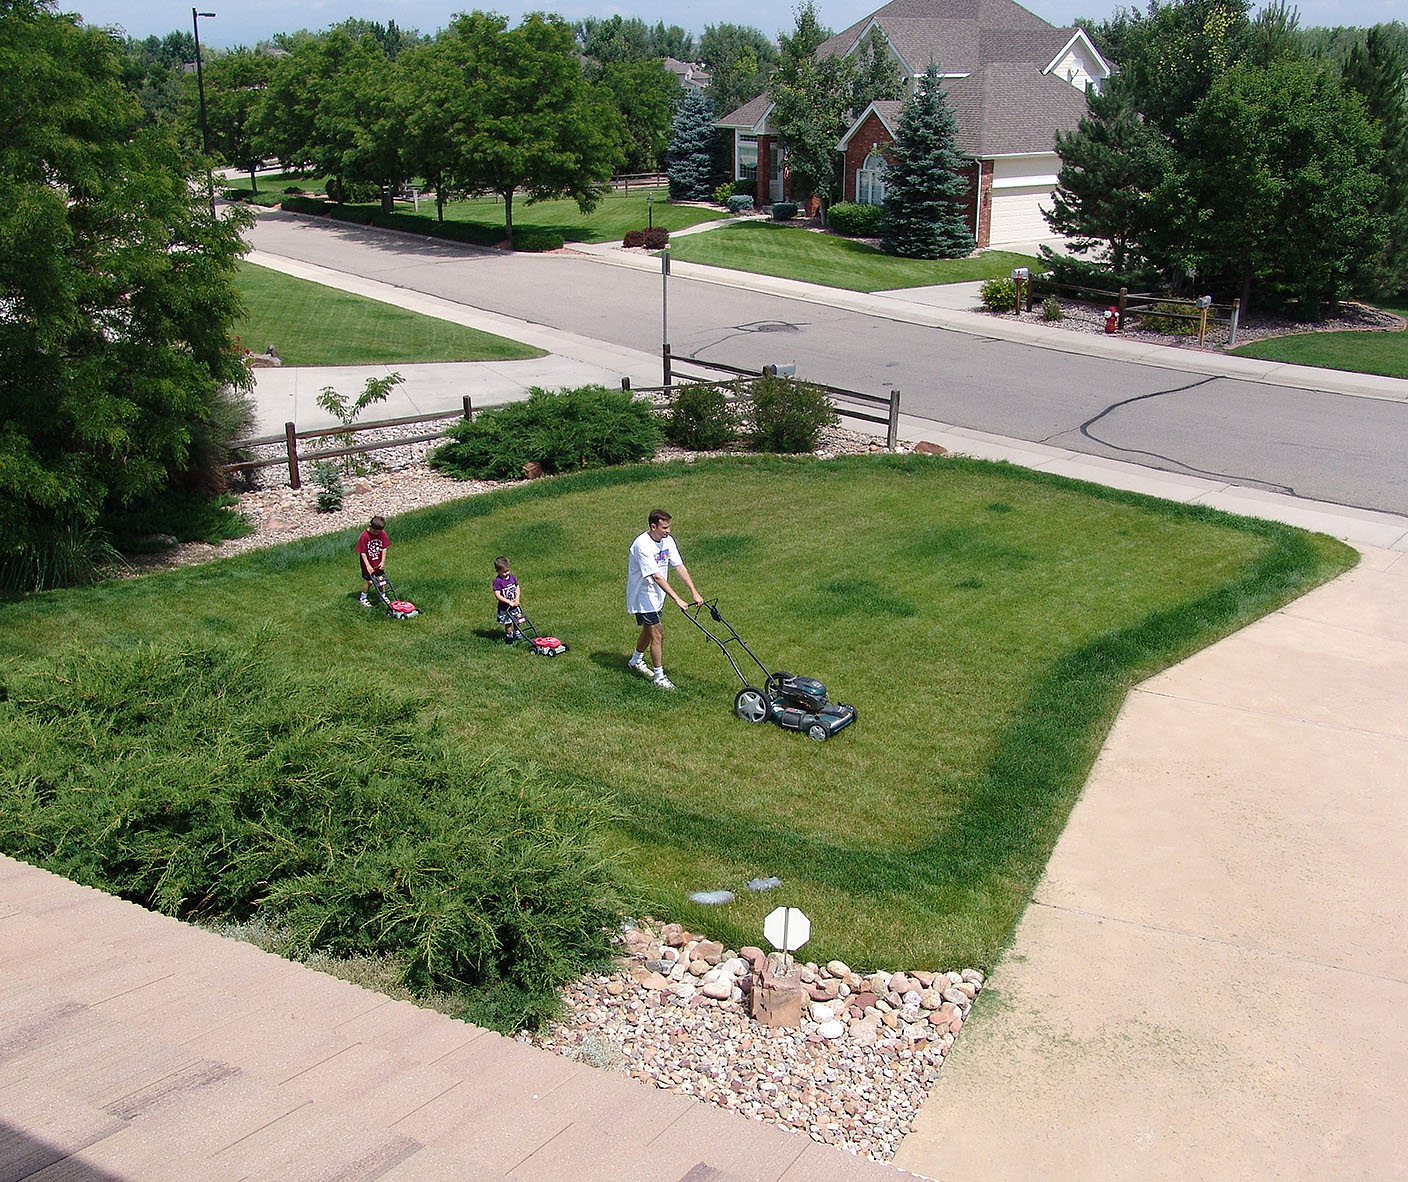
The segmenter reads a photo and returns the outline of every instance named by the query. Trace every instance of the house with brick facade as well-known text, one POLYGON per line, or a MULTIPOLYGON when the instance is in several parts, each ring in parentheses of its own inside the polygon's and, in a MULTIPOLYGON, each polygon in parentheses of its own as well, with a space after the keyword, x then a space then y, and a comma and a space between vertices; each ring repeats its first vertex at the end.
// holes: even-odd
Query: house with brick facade
MULTIPOLYGON (((821 45, 818 55, 854 54, 873 30, 881 33, 908 91, 932 60, 938 67, 957 125, 957 148, 968 162, 963 171, 969 182, 967 214, 980 248, 1054 240, 1041 212, 1049 206, 1061 162, 1054 151, 1056 132, 1073 130, 1086 110, 1085 88, 1099 88, 1112 70, 1083 28, 1056 28, 1013 0, 893 0, 821 45)), ((759 205, 785 199, 787 192, 786 145, 768 124, 773 105, 766 92, 715 122, 732 134, 734 177, 756 180, 759 205)), ((884 147, 893 141, 903 103, 881 101, 859 113, 836 146, 844 200, 878 204, 884 201, 884 147)))

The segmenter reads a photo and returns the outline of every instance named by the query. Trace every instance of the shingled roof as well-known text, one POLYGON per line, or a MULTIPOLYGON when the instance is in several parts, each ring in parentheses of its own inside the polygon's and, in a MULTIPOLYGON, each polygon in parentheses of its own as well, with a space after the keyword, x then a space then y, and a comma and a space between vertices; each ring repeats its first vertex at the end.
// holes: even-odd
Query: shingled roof
MULTIPOLYGON (((957 145, 964 154, 977 157, 1052 151, 1057 130, 1072 130, 1087 108, 1084 92, 1064 79, 1044 72, 1080 32, 1074 28, 1057 28, 1012 0, 893 0, 820 45, 817 56, 850 53, 870 28, 878 25, 913 74, 923 73, 932 60, 945 79, 944 85, 958 125, 957 145)), ((765 93, 718 120, 719 127, 756 128, 772 105, 765 93)))

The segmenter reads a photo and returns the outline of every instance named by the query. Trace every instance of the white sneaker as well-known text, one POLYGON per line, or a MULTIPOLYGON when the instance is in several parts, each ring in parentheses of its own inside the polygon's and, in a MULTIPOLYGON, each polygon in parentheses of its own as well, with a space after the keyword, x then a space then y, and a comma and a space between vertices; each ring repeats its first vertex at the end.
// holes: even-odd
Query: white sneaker
POLYGON ((653 684, 659 688, 671 690, 676 687, 663 672, 652 676, 653 684))
POLYGON ((359 597, 358 601, 361 606, 368 607, 372 606, 368 596, 363 592, 359 597))
POLYGON ((628 661, 628 667, 634 672, 645 677, 654 677, 652 668, 643 661, 637 662, 632 662, 628 661))

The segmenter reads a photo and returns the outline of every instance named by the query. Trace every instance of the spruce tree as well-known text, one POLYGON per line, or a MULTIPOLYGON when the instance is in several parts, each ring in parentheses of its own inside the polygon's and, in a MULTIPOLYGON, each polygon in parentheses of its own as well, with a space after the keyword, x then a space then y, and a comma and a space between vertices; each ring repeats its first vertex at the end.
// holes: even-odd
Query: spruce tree
POLYGON ((669 192, 672 200, 707 200, 713 194, 713 145, 716 133, 713 123, 713 105, 703 92, 691 88, 685 90, 677 106, 672 125, 672 135, 668 150, 668 168, 669 192))
POLYGON ((1346 86, 1361 96, 1366 111, 1381 127, 1382 171, 1386 182, 1378 210, 1388 221, 1388 237, 1373 261, 1357 278, 1359 289, 1374 295, 1393 295, 1408 289, 1408 54, 1393 41, 1384 25, 1369 29, 1364 43, 1351 48, 1342 72, 1346 86))
POLYGON ((956 122, 941 85, 937 67, 932 61, 903 108, 895 140, 887 152, 884 249, 898 256, 927 259, 964 257, 975 249, 974 236, 967 225, 962 204, 969 184, 957 171, 964 165, 955 145, 956 122))

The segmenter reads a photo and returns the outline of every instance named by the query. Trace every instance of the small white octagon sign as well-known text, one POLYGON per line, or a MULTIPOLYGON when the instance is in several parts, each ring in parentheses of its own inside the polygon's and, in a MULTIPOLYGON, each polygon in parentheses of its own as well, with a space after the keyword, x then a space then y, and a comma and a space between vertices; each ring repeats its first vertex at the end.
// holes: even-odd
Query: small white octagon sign
POLYGON ((807 943, 810 933, 810 921, 800 909, 787 907, 777 907, 765 918, 763 928, 765 938, 779 951, 790 952, 797 950, 807 943))

